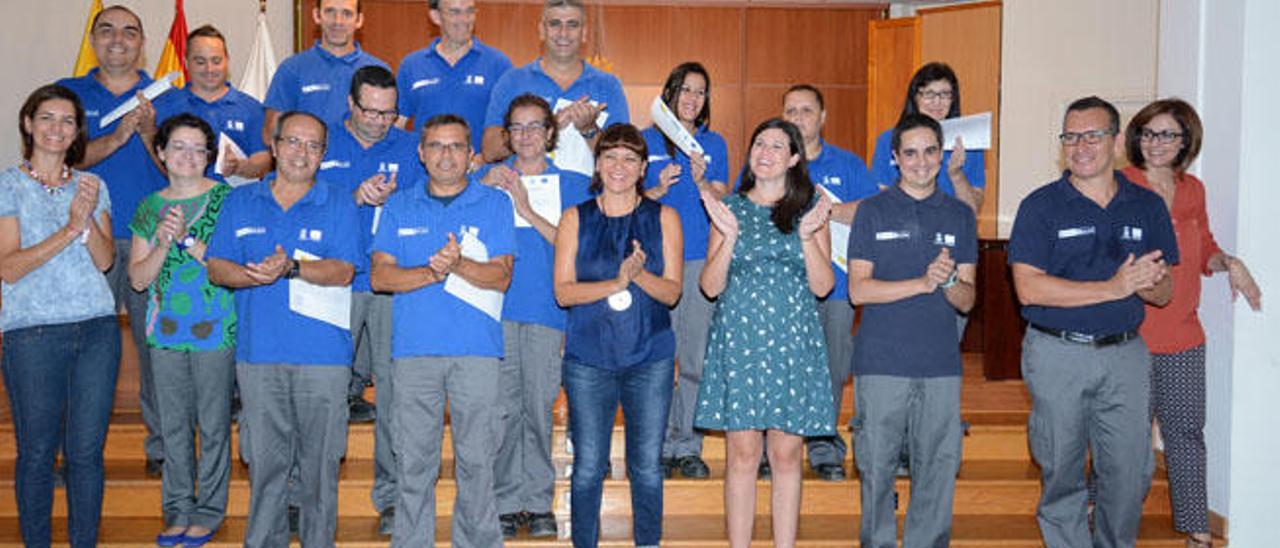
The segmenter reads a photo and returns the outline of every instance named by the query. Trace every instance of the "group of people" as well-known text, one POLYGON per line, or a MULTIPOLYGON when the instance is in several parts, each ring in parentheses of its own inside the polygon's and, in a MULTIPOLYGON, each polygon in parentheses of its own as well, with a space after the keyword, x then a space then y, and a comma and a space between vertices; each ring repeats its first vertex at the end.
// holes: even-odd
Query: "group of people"
MULTIPOLYGON (((522 68, 474 37, 475 0, 431 0, 429 13, 441 36, 403 60, 396 75, 353 40, 363 21, 359 0, 316 0, 317 44, 282 62, 263 104, 228 85, 226 39, 212 26, 197 27, 186 40, 189 82, 103 126, 101 118, 151 82, 137 67, 145 35, 136 13, 113 5, 96 15, 89 35, 100 67, 33 91, 19 112, 23 162, 0 173, 3 373, 18 442, 16 485, 23 539, 28 546, 49 546, 55 461, 63 454, 72 546, 95 545, 103 493, 103 450, 120 354, 116 310, 126 309, 139 355, 148 463, 162 470, 163 527, 157 545, 202 547, 222 525, 228 498, 233 393, 239 392, 240 449, 252 487, 245 546, 287 545, 292 512, 304 547, 335 543, 339 471, 353 414, 375 418, 374 504, 393 546, 423 546, 434 542, 445 411, 449 416, 457 491, 450 537, 456 546, 498 546, 525 528, 532 537, 555 536, 552 408, 562 386, 567 396, 572 447, 571 532, 575 546, 596 546, 616 410, 623 409, 635 545, 659 545, 665 477, 707 478, 702 431, 726 432, 725 507, 730 545, 751 544, 758 477, 770 477, 774 544, 795 545, 804 459, 823 480, 844 480, 847 447, 836 431, 844 384, 855 375, 854 453, 861 484, 861 546, 896 546, 894 479, 905 453, 913 482, 903 537, 906 546, 947 545, 961 448, 959 335, 975 299, 976 220, 985 182, 984 154, 944 140, 940 121, 960 115, 960 82, 946 64, 928 63, 913 75, 898 123, 878 138, 871 164, 821 138, 827 112, 820 89, 799 83, 782 95, 780 114, 754 128, 745 165, 731 175, 725 140, 711 129, 711 73, 696 61, 677 65, 662 88, 662 100, 702 151, 694 155, 657 127, 633 127, 619 80, 581 60, 588 19, 581 0, 547 0, 538 23, 543 55, 522 68), (591 176, 560 166, 548 156, 564 138, 585 141, 595 160, 591 176), (852 336, 854 305, 863 307, 862 324, 852 336), (373 406, 361 397, 369 383, 377 385, 373 406)), ((1208 546, 1204 477, 1204 336, 1195 317, 1201 274, 1223 271, 1256 309, 1261 294, 1241 261, 1219 250, 1209 231, 1201 182, 1186 173, 1201 144, 1196 112, 1179 100, 1157 101, 1138 114, 1124 132, 1130 167, 1115 171, 1121 122, 1113 106, 1093 96, 1068 106, 1060 138, 1067 172, 1023 201, 1010 242, 1010 262, 1027 321, 1023 370, 1034 403, 1028 433, 1045 485, 1038 515, 1047 545, 1132 546, 1151 473, 1151 408, 1165 435, 1177 529, 1208 546), (1090 532, 1084 466, 1090 452, 1097 504, 1090 532)))

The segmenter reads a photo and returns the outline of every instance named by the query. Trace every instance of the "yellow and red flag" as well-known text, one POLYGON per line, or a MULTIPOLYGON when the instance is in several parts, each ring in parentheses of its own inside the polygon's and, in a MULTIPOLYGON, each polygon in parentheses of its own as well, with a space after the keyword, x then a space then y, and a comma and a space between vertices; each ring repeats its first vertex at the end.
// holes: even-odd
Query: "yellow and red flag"
POLYGON ((74 77, 78 77, 83 76, 98 65, 96 55, 92 48, 91 42, 92 24, 94 19, 103 8, 101 0, 93 0, 91 6, 85 25, 84 32, 74 68, 72 73, 74 77))
POLYGON ((181 75, 174 82, 173 86, 179 88, 185 85, 186 77, 185 54, 186 40, 188 32, 184 14, 182 0, 175 0, 175 16, 153 77, 158 79, 173 71, 181 71, 181 75))

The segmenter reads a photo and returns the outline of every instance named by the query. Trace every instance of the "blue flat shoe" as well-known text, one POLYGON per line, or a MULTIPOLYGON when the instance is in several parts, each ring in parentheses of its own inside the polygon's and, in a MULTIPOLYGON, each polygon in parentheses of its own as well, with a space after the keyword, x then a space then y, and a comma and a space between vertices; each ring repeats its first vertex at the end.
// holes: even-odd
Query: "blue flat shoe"
POLYGON ((183 531, 178 533, 167 535, 162 533, 157 535, 155 541, 157 546, 164 547, 172 547, 182 545, 186 537, 183 531))
POLYGON ((210 541, 217 531, 213 530, 206 534, 198 536, 190 536, 184 535, 182 545, 186 548, 200 548, 210 541))

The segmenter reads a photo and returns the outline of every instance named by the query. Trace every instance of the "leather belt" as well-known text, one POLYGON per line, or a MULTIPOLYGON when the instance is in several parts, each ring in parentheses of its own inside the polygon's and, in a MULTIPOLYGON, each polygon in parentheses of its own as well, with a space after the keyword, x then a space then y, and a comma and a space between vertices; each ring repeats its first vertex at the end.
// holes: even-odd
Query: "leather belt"
POLYGON ((1028 324, 1031 328, 1067 342, 1089 345, 1095 347, 1104 347, 1123 343, 1136 338, 1139 336, 1136 330, 1106 335, 1094 335, 1078 332, 1063 330, 1032 324, 1028 324))

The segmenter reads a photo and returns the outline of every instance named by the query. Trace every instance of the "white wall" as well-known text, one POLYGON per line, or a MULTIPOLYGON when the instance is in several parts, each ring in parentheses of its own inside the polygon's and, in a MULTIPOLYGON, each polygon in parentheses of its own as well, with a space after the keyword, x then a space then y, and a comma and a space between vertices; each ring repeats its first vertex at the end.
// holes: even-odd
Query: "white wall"
MULTIPOLYGON (((42 85, 70 75, 74 66, 91 0, 8 0, 4 2, 6 26, 0 36, 0 74, 5 74, 4 93, 0 94, 0 165, 12 165, 21 157, 17 129, 17 113, 29 92, 42 85)), ((184 10, 189 31, 207 22, 215 25, 227 37, 231 66, 231 82, 238 82, 254 39, 259 0, 184 0, 184 10)), ((146 36, 143 69, 150 73, 158 60, 173 18, 174 0, 104 0, 104 5, 123 4, 140 15, 146 36)), ((268 0, 268 19, 278 61, 292 51, 293 36, 292 0, 268 0)))

